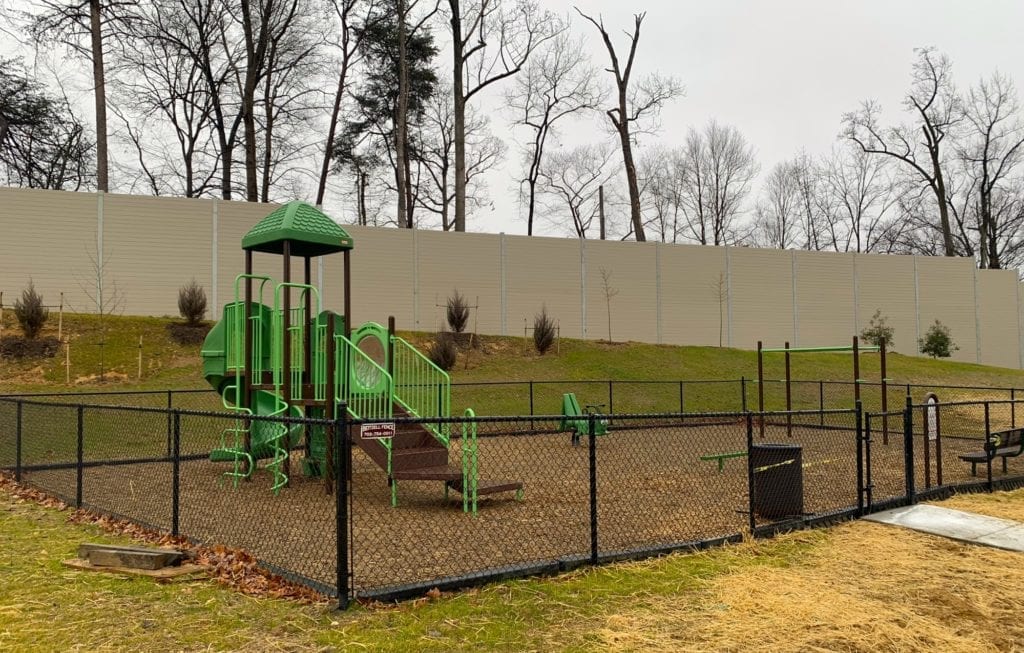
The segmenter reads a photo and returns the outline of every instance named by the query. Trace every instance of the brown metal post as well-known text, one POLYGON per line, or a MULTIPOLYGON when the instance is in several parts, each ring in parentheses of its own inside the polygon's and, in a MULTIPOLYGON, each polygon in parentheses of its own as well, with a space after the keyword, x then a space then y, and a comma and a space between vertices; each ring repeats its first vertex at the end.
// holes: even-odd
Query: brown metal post
MULTIPOLYGON (((791 379, 791 363, 790 344, 787 340, 784 344, 785 352, 785 382, 786 404, 786 408, 788 414, 792 410, 791 379)), ((792 437, 792 416, 787 414, 787 437, 792 437)))
POLYGON ((888 423, 887 379, 886 358, 886 342, 883 337, 880 342, 880 362, 881 384, 881 408, 883 415, 883 444, 888 445, 889 438, 888 423))
MULTIPOLYGON (((282 361, 283 395, 281 399, 290 406, 291 402, 291 379, 290 375, 291 363, 290 307, 290 286, 283 285, 282 310, 283 314, 281 319, 282 331, 281 335, 283 348, 282 361)), ((290 241, 286 240, 283 244, 283 283, 288 285, 291 281, 291 250, 290 241)), ((285 449, 288 453, 283 462, 284 474, 290 478, 290 437, 285 436, 285 449)), ((289 410, 284 416, 290 416, 289 410)), ((287 431, 290 435, 290 426, 287 431)))
POLYGON ((389 316, 388 321, 388 341, 386 344, 386 369, 389 375, 394 379, 394 344, 393 340, 396 332, 396 321, 394 316, 389 316))
POLYGON ((763 415, 764 409, 764 385, 763 362, 763 345, 762 341, 758 341, 757 345, 758 371, 758 409, 762 414, 759 418, 759 424, 760 436, 763 440, 764 434, 764 419, 763 415))
MULTIPOLYGON (((310 288, 304 289, 305 299, 305 318, 304 331, 305 335, 304 350, 304 370, 306 378, 304 383, 312 383, 312 339, 315 335, 312 328, 315 316, 311 315, 312 307, 312 296, 310 288)), ((304 284, 311 287, 311 261, 309 256, 304 256, 304 284)))
POLYGON ((344 327, 343 331, 346 338, 350 338, 351 334, 351 271, 350 256, 351 250, 344 250, 343 255, 344 279, 344 303, 343 307, 344 323, 344 327))

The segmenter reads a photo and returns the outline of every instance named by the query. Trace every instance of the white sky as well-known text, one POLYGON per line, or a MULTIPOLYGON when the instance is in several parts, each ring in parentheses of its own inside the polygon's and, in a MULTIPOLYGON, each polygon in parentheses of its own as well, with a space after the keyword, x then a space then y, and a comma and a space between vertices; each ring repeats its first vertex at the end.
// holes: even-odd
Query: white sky
MULTIPOLYGON (((856 108, 862 99, 877 98, 893 117, 908 86, 914 46, 934 46, 952 58, 956 80, 962 88, 998 69, 1024 87, 1024 0, 862 0, 840 2, 836 0, 650 0, 635 3, 618 0, 538 0, 543 6, 557 13, 571 14, 573 32, 584 35, 595 64, 605 67, 608 57, 595 29, 571 11, 574 4, 589 14, 601 14, 623 57, 629 41, 622 31, 632 28, 633 12, 647 10, 635 67, 637 75, 656 70, 677 77, 687 92, 664 110, 657 140, 666 145, 682 144, 688 127, 702 127, 711 117, 738 128, 756 149, 763 172, 802 149, 814 154, 828 151, 836 141, 842 113, 856 108)), ((508 116, 500 111, 503 86, 498 85, 479 100, 491 116, 493 132, 506 139, 509 149, 505 162, 489 175, 488 183, 495 210, 482 210, 468 221, 471 231, 526 233, 514 190, 520 169, 517 150, 508 133, 508 116)), ((564 127, 567 144, 612 137, 602 122, 590 121, 564 127)), ((0 32, 0 52, 11 52, 16 46, 9 37, 0 32)), ((451 64, 446 57, 437 62, 443 75, 451 64)), ((542 226, 543 232, 564 236, 566 232, 542 226)), ((443 43, 448 34, 439 26, 436 37, 443 43)), ((0 0, 9 6, 21 4, 21 0, 0 0)), ((645 137, 639 147, 654 141, 645 137)), ((92 101, 80 103, 87 111, 92 101)))
MULTIPOLYGON (((763 172, 803 148, 812 153, 827 152, 837 140, 842 112, 856 109, 861 100, 873 97, 894 113, 907 90, 914 47, 934 46, 951 56, 957 81, 961 88, 998 69, 1024 87, 1024 3, 1020 0, 862 0, 841 2, 834 0, 650 0, 641 3, 614 0, 541 0, 551 11, 570 12, 574 4, 588 14, 601 14, 621 53, 629 43, 622 31, 633 27, 633 12, 647 10, 636 63, 639 73, 657 70, 675 76, 686 86, 686 94, 664 110, 659 141, 667 145, 681 144, 689 127, 699 128, 712 118, 737 127, 756 149, 763 172)), ((513 194, 505 191, 518 174, 518 161, 511 151, 503 170, 492 176, 490 187, 497 210, 479 215, 470 225, 473 230, 526 233, 513 194)), ((573 13, 572 30, 585 35, 595 63, 605 66, 608 58, 596 30, 573 13)))

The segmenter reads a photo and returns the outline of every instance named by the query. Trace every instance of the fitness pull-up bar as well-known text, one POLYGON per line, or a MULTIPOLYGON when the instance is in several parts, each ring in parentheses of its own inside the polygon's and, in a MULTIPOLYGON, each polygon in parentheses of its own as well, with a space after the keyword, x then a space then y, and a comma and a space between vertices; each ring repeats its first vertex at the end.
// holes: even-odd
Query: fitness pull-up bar
MULTIPOLYGON (((785 378, 786 408, 787 412, 792 410, 791 374, 790 355, 794 353, 853 352, 853 378, 855 403, 861 400, 860 385, 864 382, 860 377, 860 352, 878 352, 880 356, 881 390, 881 409, 883 414, 887 413, 888 405, 887 397, 886 342, 882 340, 880 346, 860 346, 858 337, 853 335, 852 346, 834 346, 791 348, 788 341, 783 348, 764 348, 762 341, 758 341, 758 406, 760 412, 764 413, 764 388, 763 353, 785 353, 785 378)), ((887 414, 883 421, 883 443, 888 444, 888 422, 887 414)), ((792 417, 787 414, 787 435, 791 435, 792 427, 792 417)), ((764 422, 763 417, 760 421, 760 436, 764 437, 764 422)))

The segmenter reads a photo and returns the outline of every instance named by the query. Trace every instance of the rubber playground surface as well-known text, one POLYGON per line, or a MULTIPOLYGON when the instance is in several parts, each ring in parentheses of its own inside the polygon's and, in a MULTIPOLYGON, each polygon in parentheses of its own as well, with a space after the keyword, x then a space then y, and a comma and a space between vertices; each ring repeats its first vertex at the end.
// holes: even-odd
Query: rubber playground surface
MULTIPOLYGON (((462 512, 461 496, 454 492, 446 499, 441 481, 404 481, 399 484, 399 506, 392 508, 385 473, 360 450, 354 450, 351 519, 353 585, 357 591, 371 591, 590 555, 590 497, 588 445, 573 447, 568 433, 534 435, 490 435, 479 439, 480 478, 523 480, 525 493, 520 501, 510 493, 481 498, 477 516, 462 512)), ((747 458, 727 459, 720 473, 716 462, 699 459, 706 454, 744 451, 747 431, 741 420, 728 423, 648 426, 616 430, 596 440, 598 544, 600 554, 665 546, 737 534, 749 528, 747 458)), ((231 465, 200 460, 180 463, 180 532, 199 541, 246 549, 270 566, 334 587, 335 580, 335 497, 326 493, 322 482, 294 474, 290 486, 275 497, 270 490, 270 474, 262 470, 235 488, 222 475, 231 465)), ((784 425, 767 425, 764 441, 802 445, 804 514, 825 514, 857 505, 857 450, 854 430, 795 425, 789 434, 784 425)), ((84 503, 158 528, 170 529, 173 475, 169 462, 84 468, 84 503)), ((870 449, 874 501, 903 494, 904 455, 901 435, 894 435, 886 446, 878 433, 870 449)), ((970 481, 970 466, 956 459, 958 454, 979 449, 979 441, 951 439, 943 440, 944 482, 970 481)), ((66 497, 75 495, 75 469, 26 473, 26 481, 66 497)), ((450 461, 461 459, 458 440, 453 438, 450 461)), ((918 487, 923 487, 923 462, 917 453, 918 487)), ((1021 459, 1010 459, 1011 473, 1024 471, 1021 459)), ((299 456, 293 453, 292 470, 301 469, 299 456)), ((759 517, 757 526, 771 523, 759 517)))

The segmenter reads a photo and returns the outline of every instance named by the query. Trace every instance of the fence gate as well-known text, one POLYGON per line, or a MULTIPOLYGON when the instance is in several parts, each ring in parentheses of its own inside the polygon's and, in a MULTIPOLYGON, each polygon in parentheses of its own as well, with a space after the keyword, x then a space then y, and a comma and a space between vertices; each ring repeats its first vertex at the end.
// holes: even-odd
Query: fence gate
POLYGON ((911 482, 908 477, 911 470, 913 452, 907 450, 904 432, 904 411, 864 413, 858 449, 860 490, 859 508, 869 511, 886 504, 905 502, 910 496, 911 482))

